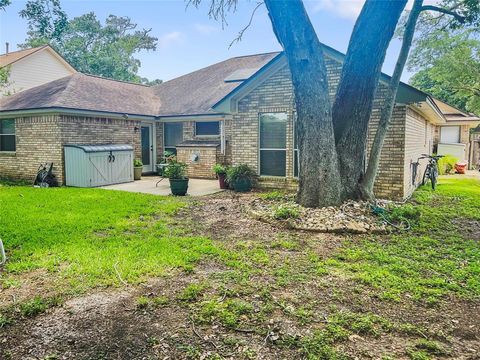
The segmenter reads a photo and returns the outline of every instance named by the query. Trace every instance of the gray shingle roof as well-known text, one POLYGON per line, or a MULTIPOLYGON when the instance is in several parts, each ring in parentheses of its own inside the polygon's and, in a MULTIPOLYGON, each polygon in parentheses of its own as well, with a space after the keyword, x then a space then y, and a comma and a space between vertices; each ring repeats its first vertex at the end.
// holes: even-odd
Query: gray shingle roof
POLYGON ((280 53, 272 53, 262 54, 232 58, 166 82, 154 87, 155 94, 160 97, 162 104, 160 108, 160 115, 185 115, 202 114, 212 112, 211 107, 241 84, 241 82, 225 82, 224 80, 230 75, 238 70, 255 68, 258 70, 268 63, 280 53))
POLYGON ((207 114, 213 112, 210 108, 242 83, 240 82, 224 82, 225 78, 238 70, 254 68, 258 70, 271 61, 279 52, 232 58, 169 81, 153 87, 107 79, 79 73, 71 75, 25 91, 0 99, 0 111, 8 111, 32 109, 61 108, 155 116, 207 114))
POLYGON ((121 113, 150 115, 155 115, 158 111, 159 104, 158 99, 154 96, 149 87, 135 84, 111 80, 85 74, 78 73, 47 83, 1 99, 0 104, 1 111, 29 109, 55 108, 57 107, 64 108, 121 113))

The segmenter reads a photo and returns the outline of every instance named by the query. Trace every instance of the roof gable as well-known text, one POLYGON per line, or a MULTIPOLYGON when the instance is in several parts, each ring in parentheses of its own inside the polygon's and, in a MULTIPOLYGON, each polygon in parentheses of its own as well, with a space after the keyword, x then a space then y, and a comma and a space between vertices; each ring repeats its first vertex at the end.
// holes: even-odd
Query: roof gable
POLYGON ((0 55, 0 67, 10 66, 22 60, 41 52, 47 52, 62 64, 66 68, 72 73, 76 72, 76 70, 61 56, 49 45, 43 45, 43 46, 10 52, 9 53, 0 55))

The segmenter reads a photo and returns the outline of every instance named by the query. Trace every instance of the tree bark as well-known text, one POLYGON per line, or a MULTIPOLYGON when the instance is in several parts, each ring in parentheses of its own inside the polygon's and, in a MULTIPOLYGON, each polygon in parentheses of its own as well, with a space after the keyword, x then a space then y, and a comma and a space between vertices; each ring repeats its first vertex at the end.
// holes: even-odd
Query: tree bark
POLYGON ((353 30, 343 68, 341 77, 332 111, 337 151, 344 194, 345 198, 354 199, 359 197, 359 184, 363 177, 365 168, 365 159, 368 129, 374 99, 386 53, 401 14, 408 0, 367 0, 353 30))
POLYGON ((299 187, 297 195, 297 202, 303 206, 312 207, 338 205, 342 202, 342 195, 332 119, 331 106, 329 96, 327 74, 322 47, 318 39, 301 0, 264 0, 277 38, 284 50, 292 78, 297 114, 297 129, 300 160, 299 187))
POLYGON ((400 79, 406 64, 411 47, 415 31, 417 21, 422 10, 423 0, 415 0, 413 7, 410 13, 405 27, 401 49, 396 64, 394 72, 388 86, 386 96, 382 107, 378 126, 370 152, 367 169, 364 177, 359 187, 362 199, 373 200, 374 196, 373 190, 380 159, 381 152, 388 129, 393 113, 395 105, 395 101, 398 89, 400 83, 400 79))

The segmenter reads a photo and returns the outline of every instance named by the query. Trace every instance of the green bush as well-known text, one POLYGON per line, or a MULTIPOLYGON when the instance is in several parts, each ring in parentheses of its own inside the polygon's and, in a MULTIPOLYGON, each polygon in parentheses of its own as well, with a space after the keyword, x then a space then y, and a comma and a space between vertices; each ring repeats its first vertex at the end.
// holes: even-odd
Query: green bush
POLYGON ((286 204, 277 207, 274 212, 274 218, 279 220, 283 220, 293 218, 297 218, 301 215, 300 214, 298 209, 290 205, 286 204))
POLYGON ((164 176, 165 176, 170 179, 185 179, 186 177, 186 169, 187 165, 185 163, 176 161, 177 160, 172 160, 172 161, 168 163, 164 170, 164 176))
POLYGON ((246 179, 251 181, 252 183, 256 178, 256 174, 253 169, 251 169, 248 165, 244 164, 239 164, 241 165, 233 166, 227 169, 227 181, 231 184, 237 181, 246 179))
POLYGON ((445 156, 441 158, 438 160, 438 164, 439 174, 442 175, 449 174, 453 172, 455 167, 455 165, 459 160, 459 159, 451 155, 445 155, 445 156))
POLYGON ((134 167, 141 167, 143 166, 143 162, 139 159, 135 159, 133 163, 134 167))
POLYGON ((215 174, 218 175, 225 175, 227 172, 227 166, 220 164, 215 164, 212 169, 215 174))

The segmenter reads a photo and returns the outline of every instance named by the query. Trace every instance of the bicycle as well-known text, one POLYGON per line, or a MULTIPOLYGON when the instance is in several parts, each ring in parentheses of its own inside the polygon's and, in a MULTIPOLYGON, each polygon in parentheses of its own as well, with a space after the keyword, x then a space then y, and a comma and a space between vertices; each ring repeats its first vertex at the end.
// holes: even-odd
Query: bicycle
POLYGON ((53 173, 53 163, 46 163, 44 164, 40 164, 33 184, 34 186, 38 186, 43 188, 48 187, 54 187, 58 186, 58 182, 54 174, 53 173))
POLYGON ((423 154, 421 155, 423 156, 418 159, 429 159, 429 163, 428 163, 424 173, 422 181, 422 185, 424 185, 430 180, 433 191, 434 189, 435 191, 439 173, 438 170, 438 160, 444 156, 440 155, 431 155, 423 154))

